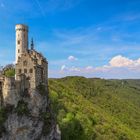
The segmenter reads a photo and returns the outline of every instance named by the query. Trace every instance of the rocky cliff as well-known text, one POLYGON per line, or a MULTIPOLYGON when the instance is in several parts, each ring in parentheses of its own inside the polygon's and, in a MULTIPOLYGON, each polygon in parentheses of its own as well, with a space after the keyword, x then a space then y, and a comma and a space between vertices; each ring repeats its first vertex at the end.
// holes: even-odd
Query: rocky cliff
MULTIPOLYGON (((16 98, 16 103, 15 102, 15 98, 8 97, 8 95, 7 94, 7 98, 3 98, 2 92, 0 92, 1 96, 0 101, 0 140, 60 140, 60 132, 58 126, 57 126, 52 113, 48 96, 48 91, 43 89, 41 86, 40 88, 39 88, 35 90, 27 90, 23 92, 25 93, 19 93, 19 94, 16 98), (15 104, 11 104, 14 103, 15 103, 15 104), (13 102, 12 101, 13 98, 13 102)), ((14 97, 14 92, 13 95, 14 97)))

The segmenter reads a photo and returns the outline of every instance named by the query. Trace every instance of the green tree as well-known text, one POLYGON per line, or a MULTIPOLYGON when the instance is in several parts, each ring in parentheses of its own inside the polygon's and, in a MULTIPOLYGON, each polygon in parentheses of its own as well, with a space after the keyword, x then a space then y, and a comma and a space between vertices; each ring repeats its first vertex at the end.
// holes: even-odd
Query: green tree
POLYGON ((8 77, 11 77, 15 76, 15 69, 7 69, 6 71, 5 69, 4 75, 8 77))

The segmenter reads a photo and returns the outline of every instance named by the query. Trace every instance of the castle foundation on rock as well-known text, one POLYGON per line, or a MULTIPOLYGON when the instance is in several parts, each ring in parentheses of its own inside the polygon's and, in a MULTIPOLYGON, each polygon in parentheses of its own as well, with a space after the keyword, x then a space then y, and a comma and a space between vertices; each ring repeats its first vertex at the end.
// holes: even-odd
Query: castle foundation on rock
POLYGON ((3 69, 2 73, 0 75, 0 118, 4 117, 2 122, 0 120, 0 140, 57 140, 61 140, 61 133, 52 113, 48 93, 49 93, 48 88, 48 63, 45 57, 40 53, 35 50, 33 39, 31 41, 30 45, 28 45, 28 31, 29 31, 27 26, 22 24, 18 24, 15 29, 16 31, 16 48, 15 65, 13 69, 15 72, 14 76, 8 76, 4 73, 6 73, 7 69, 3 69))

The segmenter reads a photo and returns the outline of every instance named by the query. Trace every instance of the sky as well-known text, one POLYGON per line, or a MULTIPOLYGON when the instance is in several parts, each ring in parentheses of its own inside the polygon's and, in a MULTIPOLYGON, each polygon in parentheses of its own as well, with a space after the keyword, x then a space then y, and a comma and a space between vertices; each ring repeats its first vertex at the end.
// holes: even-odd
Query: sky
POLYGON ((49 63, 49 77, 55 77, 55 78, 67 76, 74 76, 97 77, 111 79, 131 79, 140 78, 140 0, 19 0, 0 0, 0 65, 2 66, 15 62, 15 25, 21 23, 29 26, 29 41, 32 37, 34 38, 35 48, 45 56, 49 63))

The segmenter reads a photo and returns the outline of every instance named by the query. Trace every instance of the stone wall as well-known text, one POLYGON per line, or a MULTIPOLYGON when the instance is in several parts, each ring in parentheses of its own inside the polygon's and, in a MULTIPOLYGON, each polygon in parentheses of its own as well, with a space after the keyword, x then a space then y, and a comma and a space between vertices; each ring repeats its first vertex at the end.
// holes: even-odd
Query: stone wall
POLYGON ((4 105, 10 104, 11 105, 15 105, 16 107, 18 100, 18 92, 16 88, 15 82, 15 78, 13 77, 7 78, 9 77, 5 77, 5 79, 3 85, 3 93, 2 91, 3 95, 3 99, 4 105))
POLYGON ((2 91, 1 89, 2 98, 4 105, 7 105, 8 104, 16 106, 19 100, 20 100, 20 96, 24 94, 25 90, 29 88, 29 84, 28 80, 27 80, 25 75, 21 75, 18 80, 15 80, 15 77, 5 77, 2 83, 1 82, 1 87, 2 91))
POLYGON ((22 55, 20 59, 19 59, 17 64, 16 65, 16 70, 15 68, 16 76, 16 80, 20 79, 19 78, 18 75, 23 74, 25 74, 28 79, 29 77, 30 84, 30 88, 35 88, 36 86, 35 71, 36 73, 35 66, 35 65, 32 59, 29 55, 30 54, 26 53, 22 55))
POLYGON ((18 75, 23 74, 25 74, 28 79, 29 77, 30 88, 34 89, 41 83, 46 85, 47 88, 48 74, 48 64, 45 58, 40 54, 33 50, 32 51, 28 51, 27 53, 22 54, 20 58, 19 58, 17 63, 16 66, 15 73, 16 71, 16 80, 18 80, 18 75))

